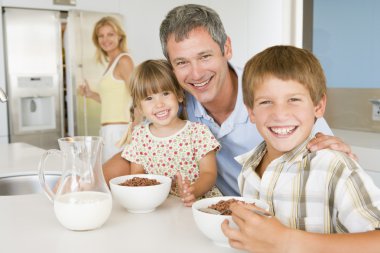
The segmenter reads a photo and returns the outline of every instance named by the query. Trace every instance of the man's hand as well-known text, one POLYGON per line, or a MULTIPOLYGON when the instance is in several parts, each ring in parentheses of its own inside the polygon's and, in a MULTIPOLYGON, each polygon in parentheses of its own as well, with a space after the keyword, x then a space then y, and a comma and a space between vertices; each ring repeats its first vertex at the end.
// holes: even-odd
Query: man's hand
POLYGON ((315 151, 327 148, 330 149, 343 152, 355 160, 357 160, 358 159, 356 155, 352 153, 351 148, 350 146, 343 142, 340 138, 333 136, 325 135, 322 133, 318 133, 314 136, 317 137, 313 139, 308 143, 307 148, 311 151, 315 151))

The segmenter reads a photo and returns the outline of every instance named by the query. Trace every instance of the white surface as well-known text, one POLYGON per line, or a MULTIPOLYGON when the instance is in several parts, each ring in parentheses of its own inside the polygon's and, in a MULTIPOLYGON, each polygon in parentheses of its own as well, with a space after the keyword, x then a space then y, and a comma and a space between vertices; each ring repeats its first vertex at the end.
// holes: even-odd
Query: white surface
MULTIPOLYGON (((41 156, 45 151, 45 150, 36 147, 25 143, 13 143, 11 144, 0 144, 0 176, 1 176, 23 172, 28 172, 37 173, 38 164, 41 156)), ((54 170, 60 170, 58 167, 54 170)))
POLYGON ((380 133, 366 132, 354 131, 338 129, 332 129, 335 136, 339 137, 346 143, 350 145, 353 153, 358 157, 358 161, 362 168, 368 172, 374 180, 377 186, 380 187, 380 133))
MULTIPOLYGON (((54 206, 43 193, 37 194, 9 196, 0 196, 0 236, 1 252, 23 253, 28 252, 52 252, 56 253, 79 252, 84 253, 125 252, 142 253, 146 252, 181 253, 205 252, 209 253, 216 252, 238 252, 232 249, 216 246, 198 230, 192 216, 191 208, 184 207, 181 201, 174 197, 170 197, 153 212, 145 214, 133 214, 128 212, 114 200, 113 207, 110 217, 102 227, 96 230, 79 232, 66 229, 60 224, 54 213, 54 206)), ((18 173, 37 172, 38 162, 44 150, 27 144, 20 143, 0 145, 0 176, 18 173)))
POLYGON ((100 228, 95 230, 78 232, 68 230, 60 225, 54 214, 53 206, 43 194, 35 194, 33 195, 23 195, 7 197, 0 197, 0 226, 1 252, 23 253, 28 252, 49 252, 60 253, 75 252, 88 253, 121 252, 142 253, 147 252, 152 253, 156 252, 169 253, 186 253, 205 252, 209 253, 238 252, 232 249, 216 246, 198 230, 192 217, 191 208, 185 207, 179 199, 170 196, 155 212, 144 214, 131 214, 114 201, 113 209, 109 220, 100 228))

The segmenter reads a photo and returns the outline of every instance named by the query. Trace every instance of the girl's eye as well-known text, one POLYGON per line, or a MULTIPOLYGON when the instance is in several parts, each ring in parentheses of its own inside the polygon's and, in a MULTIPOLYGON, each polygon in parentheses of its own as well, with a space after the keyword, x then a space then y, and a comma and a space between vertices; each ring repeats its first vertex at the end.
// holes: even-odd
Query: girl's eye
POLYGON ((152 100, 152 97, 149 96, 145 98, 144 101, 148 101, 152 100))
POLYGON ((166 96, 170 95, 170 92, 168 91, 166 91, 162 93, 164 94, 162 95, 166 96))

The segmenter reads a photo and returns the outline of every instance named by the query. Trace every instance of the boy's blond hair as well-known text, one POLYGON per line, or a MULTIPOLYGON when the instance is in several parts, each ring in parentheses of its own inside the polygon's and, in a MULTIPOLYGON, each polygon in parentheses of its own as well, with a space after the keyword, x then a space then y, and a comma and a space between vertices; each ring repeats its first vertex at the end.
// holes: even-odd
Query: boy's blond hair
POLYGON ((248 108, 253 108, 255 88, 264 82, 266 78, 273 76, 282 80, 293 80, 302 84, 309 92, 314 105, 318 104, 327 91, 326 84, 326 79, 321 65, 317 58, 312 53, 307 50, 290 46, 274 46, 268 48, 252 57, 245 65, 243 75, 243 97, 244 103, 248 108))

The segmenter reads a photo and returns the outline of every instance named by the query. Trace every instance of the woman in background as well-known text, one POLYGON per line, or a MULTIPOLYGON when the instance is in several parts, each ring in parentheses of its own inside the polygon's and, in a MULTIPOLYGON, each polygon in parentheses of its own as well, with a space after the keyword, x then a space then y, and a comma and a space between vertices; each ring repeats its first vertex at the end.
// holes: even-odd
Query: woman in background
POLYGON ((129 77, 134 67, 133 61, 127 52, 126 34, 117 20, 113 17, 107 16, 99 20, 95 25, 92 37, 93 42, 96 47, 96 60, 103 64, 105 61, 108 65, 98 85, 98 92, 92 90, 86 80, 80 87, 79 93, 100 103, 101 103, 101 124, 100 135, 104 138, 103 161, 106 161, 114 155, 123 149, 118 144, 127 130, 131 121, 130 116, 130 108, 132 101, 127 85, 129 77))

